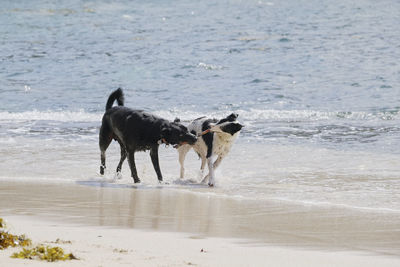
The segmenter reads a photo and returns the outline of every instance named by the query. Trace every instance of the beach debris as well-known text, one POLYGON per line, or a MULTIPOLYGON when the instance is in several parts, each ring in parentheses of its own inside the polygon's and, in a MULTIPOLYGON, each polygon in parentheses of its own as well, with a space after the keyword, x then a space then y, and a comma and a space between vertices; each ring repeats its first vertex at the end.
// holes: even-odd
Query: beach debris
POLYGON ((72 242, 68 240, 62 240, 58 238, 57 237, 56 241, 52 242, 49 243, 62 244, 72 244, 72 242))
MULTIPOLYGON (((60 247, 55 247, 45 246, 41 244, 35 247, 31 248, 24 248, 32 245, 32 241, 24 235, 15 235, 11 234, 5 230, 5 225, 4 220, 0 217, 0 250, 3 250, 9 247, 18 247, 16 246, 24 247, 22 251, 14 253, 11 257, 13 258, 26 259, 36 259, 45 260, 49 262, 52 262, 60 260, 66 260, 79 259, 71 253, 65 254, 63 249, 60 247)), ((63 241, 57 238, 56 243, 68 244, 72 243, 69 241, 63 241)))
POLYGON ((25 248, 24 247, 22 251, 14 253, 11 257, 13 258, 24 259, 37 259, 46 261, 50 262, 61 261, 79 259, 72 254, 73 253, 65 254, 63 249, 60 247, 53 247, 41 245, 37 245, 36 247, 29 249, 25 248))
POLYGON ((25 237, 25 235, 14 235, 4 230, 5 225, 4 221, 1 217, 0 219, 0 250, 3 250, 9 247, 11 247, 22 246, 22 247, 31 245, 31 240, 25 237))
POLYGON ((9 247, 23 246, 27 246, 31 245, 31 240, 25 237, 25 235, 15 235, 11 234, 5 230, 6 225, 4 221, 1 217, 0 219, 0 250, 3 250, 9 247))
POLYGON ((202 253, 206 253, 206 250, 202 248, 200 252, 202 253))
POLYGON ((125 253, 123 254, 128 253, 128 250, 124 249, 117 249, 117 248, 112 251, 115 253, 125 253))

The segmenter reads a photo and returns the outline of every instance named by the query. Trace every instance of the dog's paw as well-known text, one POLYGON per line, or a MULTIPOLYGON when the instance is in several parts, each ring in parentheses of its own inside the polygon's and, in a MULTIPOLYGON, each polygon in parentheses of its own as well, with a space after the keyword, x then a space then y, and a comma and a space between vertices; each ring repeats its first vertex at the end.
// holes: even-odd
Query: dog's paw
POLYGON ((104 166, 100 166, 100 175, 104 175, 105 169, 105 167, 104 166))
POLYGON ((214 183, 215 179, 212 177, 211 178, 210 176, 209 181, 208 183, 209 187, 214 187, 214 183))
POLYGON ((204 175, 204 171, 200 170, 197 172, 197 178, 198 180, 202 179, 203 182, 204 177, 203 179, 204 175))
POLYGON ((114 176, 114 180, 121 180, 123 177, 121 172, 116 172, 114 176))
POLYGON ((201 183, 203 184, 207 183, 207 182, 209 179, 209 175, 207 175, 202 179, 201 183))

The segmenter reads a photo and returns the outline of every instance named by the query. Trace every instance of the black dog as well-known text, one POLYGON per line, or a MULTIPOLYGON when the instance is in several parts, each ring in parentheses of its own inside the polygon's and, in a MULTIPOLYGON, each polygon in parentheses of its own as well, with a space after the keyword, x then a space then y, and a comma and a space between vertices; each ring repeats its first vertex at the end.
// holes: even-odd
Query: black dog
POLYGON ((169 121, 145 112, 141 110, 134 110, 123 106, 124 100, 122 89, 119 88, 109 96, 106 106, 106 111, 103 117, 99 137, 99 143, 101 154, 101 160, 100 173, 104 175, 105 163, 105 152, 112 140, 116 140, 120 144, 121 150, 121 157, 117 168, 117 172, 121 171, 123 161, 128 157, 132 177, 135 183, 140 183, 135 164, 134 155, 136 151, 143 151, 150 150, 151 159, 159 181, 163 180, 159 164, 158 151, 160 143, 176 145, 176 148, 184 144, 193 144, 198 140, 196 136, 188 132, 187 128, 179 123, 169 121), (118 106, 112 107, 114 101, 118 101, 118 106))

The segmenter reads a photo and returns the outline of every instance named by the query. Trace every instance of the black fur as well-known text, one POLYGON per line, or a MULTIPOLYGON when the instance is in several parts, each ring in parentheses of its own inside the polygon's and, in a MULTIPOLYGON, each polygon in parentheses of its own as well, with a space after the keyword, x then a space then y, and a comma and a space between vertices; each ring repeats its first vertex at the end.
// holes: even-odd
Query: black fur
POLYGON ((180 145, 185 143, 194 144, 197 140, 196 136, 188 132, 187 128, 178 122, 171 122, 141 110, 134 110, 123 106, 124 100, 122 89, 119 88, 109 96, 106 106, 106 111, 103 117, 99 137, 99 143, 101 154, 101 160, 100 173, 104 175, 105 163, 105 152, 112 140, 116 140, 120 144, 121 152, 121 158, 117 168, 117 172, 121 171, 123 161, 128 157, 132 177, 135 183, 141 182, 137 173, 134 156, 136 151, 141 151, 150 150, 151 159, 159 181, 163 180, 159 164, 158 149, 160 143, 180 145), (113 102, 118 101, 118 106, 112 107, 113 102))
MULTIPOLYGON (((205 157, 209 158, 212 154, 212 152, 213 136, 214 134, 210 132, 207 133, 202 136, 202 137, 207 147, 207 156, 205 157)), ((209 119, 205 121, 204 121, 202 125, 202 131, 206 131, 206 130, 210 129, 211 122, 212 123, 214 123, 218 120, 213 119, 209 119)), ((198 119, 205 118, 203 117, 202 117, 198 119)))
POLYGON ((115 101, 116 99, 119 106, 123 106, 124 104, 124 97, 123 92, 121 88, 119 88, 116 90, 110 95, 106 104, 106 111, 110 109, 115 101))
POLYGON ((226 125, 221 127, 221 130, 224 132, 231 134, 232 136, 237 132, 241 130, 243 126, 240 124, 230 123, 226 125))
POLYGON ((219 120, 217 124, 221 124, 228 121, 232 122, 234 121, 238 118, 238 114, 233 113, 231 114, 227 117, 220 120, 220 122, 219 120))

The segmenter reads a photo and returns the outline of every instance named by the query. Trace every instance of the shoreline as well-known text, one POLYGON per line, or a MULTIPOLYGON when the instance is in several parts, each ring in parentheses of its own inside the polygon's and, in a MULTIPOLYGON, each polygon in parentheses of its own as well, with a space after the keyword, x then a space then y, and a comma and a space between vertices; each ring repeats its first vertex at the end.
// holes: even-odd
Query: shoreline
MULTIPOLYGON (((286 203, 240 200, 195 193, 164 187, 151 187, 130 185, 100 184, 91 185, 79 184, 31 183, 1 181, 0 216, 8 220, 11 233, 24 233, 35 242, 69 238, 65 234, 69 232, 77 233, 71 237, 72 245, 65 251, 79 254, 81 249, 78 244, 82 242, 86 233, 103 232, 121 237, 122 250, 138 245, 133 241, 139 237, 146 240, 157 236, 170 242, 182 242, 183 246, 168 252, 171 256, 165 256, 166 264, 162 261, 155 265, 185 265, 185 261, 203 266, 221 266, 223 262, 204 260, 198 251, 192 250, 193 255, 187 251, 186 246, 207 246, 233 260, 228 264, 239 266, 245 263, 229 251, 245 250, 245 257, 252 265, 261 266, 259 259, 269 259, 264 256, 269 254, 276 266, 292 266, 283 262, 270 251, 295 256, 301 251, 310 257, 337 262, 331 252, 343 254, 344 266, 358 266, 349 263, 355 259, 364 266, 370 266, 371 258, 383 261, 381 266, 394 266, 400 264, 400 240, 398 236, 400 222, 398 214, 379 214, 335 208, 327 208, 293 205, 286 203), (53 236, 46 236, 46 231, 53 231, 53 236), (175 257, 181 259, 179 263, 174 261, 175 257)), ((89 254, 94 253, 85 264, 96 267, 94 255, 100 252, 94 247, 89 254)), ((115 242, 112 237, 102 241, 101 246, 105 247, 115 242)), ((149 252, 156 259, 163 250, 160 246, 159 251, 149 252)), ((303 258, 305 266, 314 266, 307 259, 303 258)), ((122 258, 130 258, 134 256, 124 252, 122 258)), ((4 250, 0 254, 3 259, 9 250, 4 250)), ((143 241, 148 247, 153 245, 147 241, 143 241)), ((91 245, 96 244, 97 240, 93 238, 91 245)), ((61 264, 76 264, 71 261, 61 264)), ((110 257, 116 253, 108 251, 110 257)), ((145 260, 142 265, 151 264, 145 260)))
POLYGON ((0 261, 3 266, 71 266, 167 266, 286 266, 314 267, 321 266, 379 266, 394 267, 399 265, 400 261, 399 257, 379 255, 360 251, 350 251, 325 250, 249 244, 246 240, 225 238, 206 237, 202 238, 188 234, 169 232, 147 231, 132 229, 119 229, 97 226, 86 226, 48 221, 27 216, 6 216, 9 231, 19 234, 25 234, 32 239, 34 246, 39 244, 62 247, 66 253, 73 253, 77 260, 59 261, 55 263, 35 260, 9 258, 13 253, 21 250, 21 248, 12 248, 0 251, 0 261))

